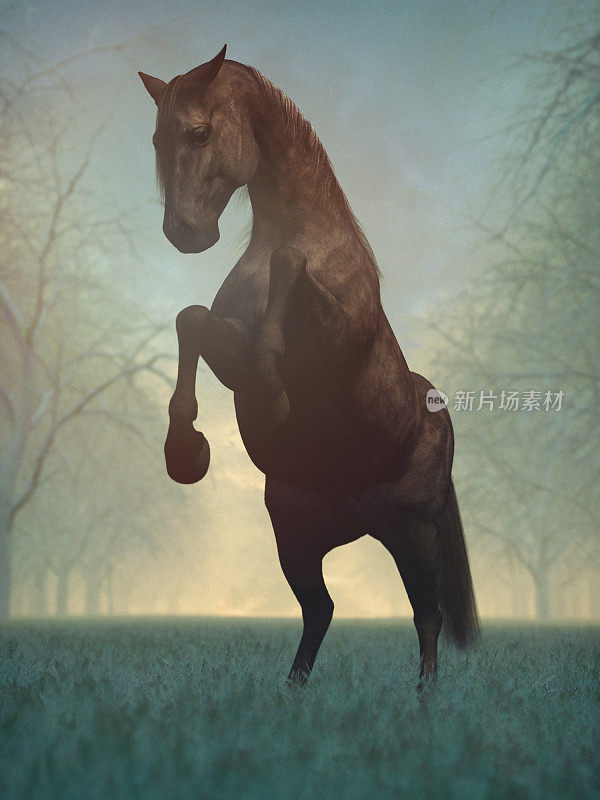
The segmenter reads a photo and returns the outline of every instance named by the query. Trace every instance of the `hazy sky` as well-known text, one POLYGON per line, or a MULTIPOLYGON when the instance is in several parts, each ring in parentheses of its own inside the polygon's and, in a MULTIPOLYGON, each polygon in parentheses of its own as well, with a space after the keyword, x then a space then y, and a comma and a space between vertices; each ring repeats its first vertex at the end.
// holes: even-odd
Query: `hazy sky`
MULTIPOLYGON (((20 37, 26 37, 48 64, 87 49, 128 41, 127 60, 102 52, 74 63, 66 72, 84 88, 99 118, 110 111, 113 118, 97 150, 94 178, 117 206, 144 205, 144 272, 121 275, 124 295, 146 308, 175 310, 196 301, 207 306, 240 252, 238 235, 248 217, 248 209, 232 203, 223 216, 221 242, 206 254, 182 256, 162 237, 162 211, 156 200, 152 136, 156 109, 135 73, 138 69, 167 80, 213 57, 226 41, 230 58, 257 67, 296 102, 322 139, 341 184, 370 241, 385 277, 382 302, 410 362, 418 347, 414 318, 458 286, 474 265, 463 258, 470 236, 462 211, 478 211, 487 200, 494 173, 493 160, 503 145, 497 133, 521 98, 523 74, 509 68, 518 54, 559 44, 573 18, 578 24, 595 4, 456 0, 378 3, 231 0, 219 2, 58 1, 5 3, 0 22, 20 37)), ((210 510, 212 541, 198 533, 181 579, 185 583, 178 609, 208 613, 297 613, 297 607, 278 568, 273 538, 261 496, 262 477, 250 464, 237 437, 230 398, 207 378, 200 404, 214 458, 206 483, 186 490, 192 511, 195 503, 210 510)), ((393 562, 376 542, 366 540, 327 556, 325 571, 339 614, 409 612, 393 562)))
MULTIPOLYGON (((418 311, 451 280, 461 279, 463 266, 457 259, 467 226, 460 210, 478 210, 489 192, 492 161, 502 143, 494 137, 520 96, 522 76, 508 67, 518 53, 553 46, 564 31, 571 3, 440 1, 378 3, 356 2, 144 2, 16 2, 1 17, 26 34, 45 60, 57 60, 87 49, 129 40, 128 64, 110 54, 75 62, 70 74, 89 88, 90 99, 101 114, 110 109, 115 117, 98 151, 98 168, 122 203, 137 203, 154 198, 153 151, 151 145, 155 109, 134 72, 138 69, 168 79, 212 57, 226 41, 230 58, 255 66, 286 92, 316 128, 332 161, 339 180, 368 235, 385 277, 384 300, 396 331, 409 333, 408 314, 418 311)), ((239 252, 235 234, 242 226, 243 212, 229 209, 224 218, 222 242, 207 254, 182 258, 162 236, 158 205, 147 216, 149 259, 154 259, 156 287, 160 300, 186 303, 192 287, 205 302, 211 299, 239 252)), ((579 1, 577 20, 586 16, 579 1)))

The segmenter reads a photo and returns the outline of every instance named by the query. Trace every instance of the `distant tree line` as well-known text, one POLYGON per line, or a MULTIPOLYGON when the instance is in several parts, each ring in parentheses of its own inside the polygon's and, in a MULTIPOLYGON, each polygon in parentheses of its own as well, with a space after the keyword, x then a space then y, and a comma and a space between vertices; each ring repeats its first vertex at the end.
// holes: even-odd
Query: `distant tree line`
POLYGON ((455 472, 472 547, 486 551, 499 579, 518 585, 517 574, 526 574, 534 593, 536 618, 543 620, 565 615, 565 598, 575 593, 580 607, 571 609, 572 616, 599 615, 598 588, 600 577, 600 328, 597 321, 600 299, 600 29, 560 50, 529 54, 516 65, 531 75, 529 91, 501 136, 512 141, 512 149, 504 157, 500 180, 486 212, 470 220, 483 235, 472 256, 481 260, 472 282, 454 300, 450 314, 444 306, 444 323, 433 327, 433 364, 441 389, 452 395, 459 390, 475 390, 474 410, 453 412, 457 443, 455 472), (520 409, 500 410, 501 392, 514 392, 521 397, 520 409), (560 409, 543 408, 546 391, 564 392, 560 409), (496 392, 495 410, 486 404, 478 411, 482 392, 496 392), (523 397, 538 391, 538 409, 523 409, 523 397))
POLYGON ((172 323, 150 318, 120 297, 118 276, 125 259, 136 259, 136 229, 126 212, 113 206, 91 177, 95 148, 105 123, 97 118, 65 75, 64 64, 44 65, 28 48, 0 30, 0 39, 12 53, 11 68, 0 86, 0 474, 0 620, 8 619, 11 609, 21 613, 67 613, 72 579, 75 573, 85 582, 85 609, 97 614, 104 594, 106 610, 114 610, 114 581, 126 559, 156 556, 162 545, 149 521, 149 510, 177 506, 177 488, 164 480, 160 441, 161 428, 155 396, 158 386, 171 382, 167 356, 161 349, 161 335, 172 323), (49 578, 53 581, 55 598, 48 597, 49 578))

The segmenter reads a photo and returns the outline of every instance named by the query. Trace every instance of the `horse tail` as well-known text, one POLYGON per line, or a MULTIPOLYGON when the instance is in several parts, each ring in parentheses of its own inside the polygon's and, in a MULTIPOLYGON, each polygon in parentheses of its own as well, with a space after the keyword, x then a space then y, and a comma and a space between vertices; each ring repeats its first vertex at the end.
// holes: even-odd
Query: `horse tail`
POLYGON ((459 508, 453 483, 450 478, 450 485, 438 535, 438 543, 440 559, 440 609, 442 614, 443 626, 457 646, 462 649, 479 635, 479 624, 474 591, 459 508))

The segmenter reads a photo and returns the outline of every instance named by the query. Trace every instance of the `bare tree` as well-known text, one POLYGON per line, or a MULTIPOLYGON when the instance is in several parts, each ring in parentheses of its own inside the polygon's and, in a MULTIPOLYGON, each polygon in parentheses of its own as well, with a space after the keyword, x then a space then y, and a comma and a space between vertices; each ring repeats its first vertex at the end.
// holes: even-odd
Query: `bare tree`
POLYGON ((89 434, 89 425, 78 419, 73 425, 64 444, 67 457, 55 452, 49 456, 48 466, 53 478, 41 486, 15 526, 15 566, 18 575, 17 584, 26 583, 28 592, 34 593, 39 573, 52 575, 56 593, 54 606, 57 615, 62 616, 82 607, 73 596, 73 588, 84 588, 84 612, 96 616, 101 610, 102 595, 106 600, 106 608, 114 608, 114 580, 119 581, 125 564, 125 571, 133 561, 139 574, 146 559, 154 561, 168 552, 171 559, 177 549, 177 540, 171 535, 167 541, 157 534, 156 518, 173 520, 180 513, 181 489, 166 481, 159 449, 129 430, 125 435, 108 436, 116 430, 109 428, 89 434), (87 446, 79 445, 86 435, 87 446))
POLYGON ((551 595, 559 596, 597 557, 600 547, 600 493, 597 480, 600 437, 599 393, 600 383, 598 309, 600 302, 600 81, 600 31, 558 52, 536 54, 520 62, 520 68, 534 69, 530 93, 505 132, 512 133, 517 151, 510 154, 496 198, 495 221, 473 220, 484 235, 477 256, 485 262, 474 282, 455 299, 456 313, 434 329, 437 373, 444 391, 471 390, 496 393, 495 410, 491 413, 488 406, 454 416, 457 433, 457 473, 472 532, 510 556, 532 579, 537 617, 546 620, 551 614, 551 595), (538 410, 500 410, 501 391, 540 392, 538 410), (545 411, 542 405, 545 391, 563 392, 562 409, 545 411), (496 222, 501 207, 511 207, 502 224, 496 222))
POLYGON ((108 207, 105 197, 88 178, 94 147, 104 125, 92 125, 77 105, 76 93, 57 67, 38 69, 23 56, 23 78, 16 82, 6 80, 0 89, 0 312, 2 321, 0 383, 0 620, 8 618, 10 608, 14 520, 49 477, 45 472, 48 459, 73 421, 89 415, 101 415, 114 425, 132 429, 131 421, 101 406, 100 400, 116 385, 144 373, 171 381, 160 365, 165 357, 155 345, 164 327, 136 312, 135 324, 118 316, 107 286, 111 268, 133 251, 134 235, 122 210, 108 207), (93 132, 82 138, 82 128, 93 132))

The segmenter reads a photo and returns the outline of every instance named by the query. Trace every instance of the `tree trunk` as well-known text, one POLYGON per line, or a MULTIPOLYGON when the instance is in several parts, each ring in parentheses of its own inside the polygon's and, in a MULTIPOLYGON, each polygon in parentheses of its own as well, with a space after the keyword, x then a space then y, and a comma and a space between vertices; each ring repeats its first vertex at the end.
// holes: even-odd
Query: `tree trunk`
POLYGON ((40 617, 47 616, 48 612, 48 599, 47 572, 39 572, 31 586, 30 591, 30 608, 32 615, 40 617))
POLYGON ((130 581, 123 581, 119 587, 119 591, 117 596, 118 604, 115 604, 115 610, 121 615, 126 615, 130 614, 130 605, 133 588, 130 581))
POLYGON ((100 613, 100 604, 102 584, 102 576, 97 571, 90 569, 87 574, 86 579, 86 585, 85 606, 86 614, 90 616, 98 616, 100 613))
POLYGON ((107 611, 108 615, 113 616, 115 612, 114 595, 113 566, 109 564, 106 570, 106 582, 107 604, 107 611))
POLYGON ((533 575, 535 596, 535 602, 536 620, 543 623, 550 621, 550 601, 548 571, 543 568, 533 575))
POLYGON ((588 574, 586 583, 589 615, 589 620, 595 620, 600 614, 600 603, 598 602, 600 593, 598 590, 600 575, 598 571, 591 568, 588 574))
POLYGON ((67 614, 68 594, 69 584, 69 570, 65 570, 57 573, 56 602, 56 615, 59 617, 65 617, 67 614))
MULTIPOLYGON (((10 616, 11 596, 12 568, 12 528, 9 515, 8 508, 0 507, 0 623, 8 621, 10 616)), ((0 504, 2 500, 0 497, 0 504)))

